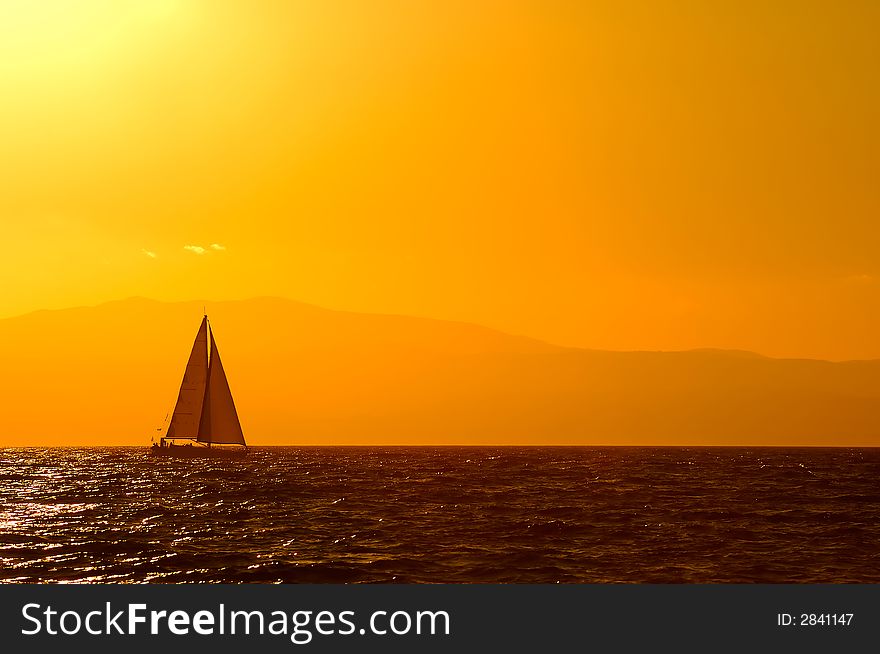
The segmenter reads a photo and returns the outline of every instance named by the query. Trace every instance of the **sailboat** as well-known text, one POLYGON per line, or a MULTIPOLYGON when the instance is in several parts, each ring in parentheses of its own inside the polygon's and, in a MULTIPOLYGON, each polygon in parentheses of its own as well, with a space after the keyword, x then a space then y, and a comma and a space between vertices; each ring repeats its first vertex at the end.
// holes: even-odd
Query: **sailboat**
POLYGON ((177 401, 165 435, 152 445, 150 451, 152 455, 186 457, 216 457, 243 456, 248 450, 227 379, 207 315, 204 315, 195 339, 180 388, 177 401))

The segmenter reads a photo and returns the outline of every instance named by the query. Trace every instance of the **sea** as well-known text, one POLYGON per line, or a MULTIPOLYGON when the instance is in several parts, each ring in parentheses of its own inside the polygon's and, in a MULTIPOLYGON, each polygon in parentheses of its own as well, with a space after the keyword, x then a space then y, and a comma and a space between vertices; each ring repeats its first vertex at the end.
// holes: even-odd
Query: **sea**
POLYGON ((758 448, 510 447, 254 447, 244 460, 150 458, 146 447, 0 449, 0 581, 67 583, 729 583, 880 582, 880 449, 758 448))

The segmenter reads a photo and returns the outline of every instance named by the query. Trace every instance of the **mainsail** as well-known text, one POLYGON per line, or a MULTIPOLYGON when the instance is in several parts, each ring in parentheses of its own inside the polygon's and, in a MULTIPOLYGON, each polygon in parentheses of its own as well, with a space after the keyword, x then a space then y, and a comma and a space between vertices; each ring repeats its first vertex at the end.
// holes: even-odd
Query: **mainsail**
POLYGON ((227 444, 238 444, 245 445, 243 433, 212 331, 209 326, 210 342, 210 359, 207 383, 205 387, 204 398, 201 409, 201 416, 198 426, 197 441, 206 443, 227 444))
POLYGON ((187 364, 175 408, 165 438, 172 439, 195 439, 199 434, 199 425, 202 412, 208 375, 207 333, 208 333, 207 317, 205 315, 200 326, 187 364))

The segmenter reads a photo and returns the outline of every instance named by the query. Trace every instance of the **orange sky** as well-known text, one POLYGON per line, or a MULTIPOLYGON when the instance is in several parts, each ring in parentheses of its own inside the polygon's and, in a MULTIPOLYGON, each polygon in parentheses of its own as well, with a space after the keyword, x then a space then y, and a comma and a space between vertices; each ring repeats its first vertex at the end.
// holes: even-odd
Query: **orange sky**
POLYGON ((563 344, 615 349, 742 348, 773 355, 840 359, 880 357, 880 153, 879 4, 875 2, 657 2, 324 0, 309 2, 3 0, 0 4, 0 285, 0 317, 140 295, 169 300, 279 295, 336 308, 409 314, 470 321, 563 344))

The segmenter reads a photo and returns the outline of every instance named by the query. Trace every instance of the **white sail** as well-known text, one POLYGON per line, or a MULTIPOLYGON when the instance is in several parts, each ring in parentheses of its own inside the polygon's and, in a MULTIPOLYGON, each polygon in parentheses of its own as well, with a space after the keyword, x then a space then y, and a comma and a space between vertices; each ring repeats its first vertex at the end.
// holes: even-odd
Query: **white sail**
POLYGON ((174 410, 165 438, 184 438, 193 439, 197 437, 199 432, 199 426, 208 375, 207 327, 207 318, 204 317, 197 334, 185 371, 174 410))
POLYGON ((246 444, 226 376, 212 332, 209 326, 210 342, 210 359, 207 382, 198 429, 198 442, 220 444, 246 444))

